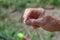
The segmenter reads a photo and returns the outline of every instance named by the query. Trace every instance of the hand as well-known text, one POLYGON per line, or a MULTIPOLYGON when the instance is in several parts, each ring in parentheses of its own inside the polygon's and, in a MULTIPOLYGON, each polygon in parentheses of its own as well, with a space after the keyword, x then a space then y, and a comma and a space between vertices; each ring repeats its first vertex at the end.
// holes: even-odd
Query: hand
POLYGON ((43 8, 27 8, 24 13, 23 17, 24 19, 24 23, 33 27, 33 28, 37 28, 41 27, 45 30, 53 32, 56 31, 60 31, 60 21, 59 21, 55 18, 51 17, 53 16, 47 15, 47 14, 43 8))
POLYGON ((37 20, 38 19, 45 15, 44 11, 45 12, 46 11, 42 8, 27 8, 24 13, 23 17, 24 19, 24 23, 28 25, 32 25, 32 27, 36 28, 40 27, 38 23, 40 21, 36 22, 37 20))

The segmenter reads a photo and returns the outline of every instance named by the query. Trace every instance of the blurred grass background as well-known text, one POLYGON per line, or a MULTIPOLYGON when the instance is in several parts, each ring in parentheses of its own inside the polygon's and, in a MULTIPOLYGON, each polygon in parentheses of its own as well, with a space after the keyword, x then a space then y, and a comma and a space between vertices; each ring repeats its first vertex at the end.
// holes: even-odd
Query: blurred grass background
POLYGON ((54 33, 53 32, 49 32, 43 31, 39 29, 34 29, 26 27, 27 26, 22 23, 23 19, 22 16, 24 12, 25 9, 31 7, 37 8, 38 7, 43 7, 43 8, 48 5, 52 5, 58 7, 60 7, 60 0, 0 0, 0 35, 3 35, 7 37, 12 39, 13 40, 21 40, 15 35, 18 35, 16 34, 20 32, 26 35, 28 35, 31 40, 52 40, 52 39, 54 35, 54 33))

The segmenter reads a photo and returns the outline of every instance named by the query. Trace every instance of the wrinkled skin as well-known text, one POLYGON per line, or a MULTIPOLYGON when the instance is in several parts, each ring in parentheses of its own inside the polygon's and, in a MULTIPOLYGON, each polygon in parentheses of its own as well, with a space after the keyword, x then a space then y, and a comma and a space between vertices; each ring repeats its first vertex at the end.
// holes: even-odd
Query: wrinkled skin
POLYGON ((43 28, 43 29, 51 32, 60 31, 60 20, 58 20, 55 18, 49 15, 48 14, 50 13, 46 13, 46 11, 42 8, 27 8, 24 13, 23 17, 24 19, 24 23, 27 25, 29 25, 33 27, 34 28, 39 28, 39 27, 43 28))

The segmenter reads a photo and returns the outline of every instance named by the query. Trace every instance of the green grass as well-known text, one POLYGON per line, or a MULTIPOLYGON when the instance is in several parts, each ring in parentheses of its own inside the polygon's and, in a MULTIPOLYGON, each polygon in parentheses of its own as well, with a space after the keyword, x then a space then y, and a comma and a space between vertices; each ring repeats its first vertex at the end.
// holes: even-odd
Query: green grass
POLYGON ((60 0, 0 0, 0 5, 3 5, 1 6, 8 8, 6 7, 12 6, 16 7, 14 8, 16 9, 29 7, 43 7, 48 4, 51 4, 56 6, 60 6, 60 0))
POLYGON ((21 23, 21 21, 20 20, 23 20, 22 19, 22 18, 18 21, 11 20, 9 17, 9 16, 12 12, 12 11, 16 10, 21 12, 22 13, 23 13, 25 8, 30 7, 43 7, 48 4, 52 4, 56 6, 60 6, 60 1, 56 0, 42 0, 44 1, 40 0, 0 0, 0 35, 5 35, 7 37, 12 39, 13 40, 21 40, 17 37, 17 33, 21 32, 22 33, 25 35, 28 35, 31 40, 52 40, 52 39, 54 35, 54 33, 47 32, 45 33, 46 32, 39 30, 41 29, 34 30, 36 29, 33 29, 28 30, 26 26, 25 28, 25 25, 21 23), (9 9, 10 6, 11 8, 12 9, 5 12, 3 12, 1 8, 4 8, 9 9), (29 31, 31 30, 32 32, 29 31))

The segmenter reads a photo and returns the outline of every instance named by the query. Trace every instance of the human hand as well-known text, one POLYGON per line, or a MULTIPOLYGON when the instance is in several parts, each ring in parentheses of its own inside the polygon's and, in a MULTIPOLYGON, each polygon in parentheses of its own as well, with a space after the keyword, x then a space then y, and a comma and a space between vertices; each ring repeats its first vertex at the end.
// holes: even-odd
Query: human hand
POLYGON ((47 14, 43 8, 27 8, 24 13, 23 17, 24 19, 24 23, 33 27, 33 28, 37 28, 41 27, 45 30, 50 31, 60 31, 60 24, 59 23, 60 21, 59 21, 51 16, 47 14))

